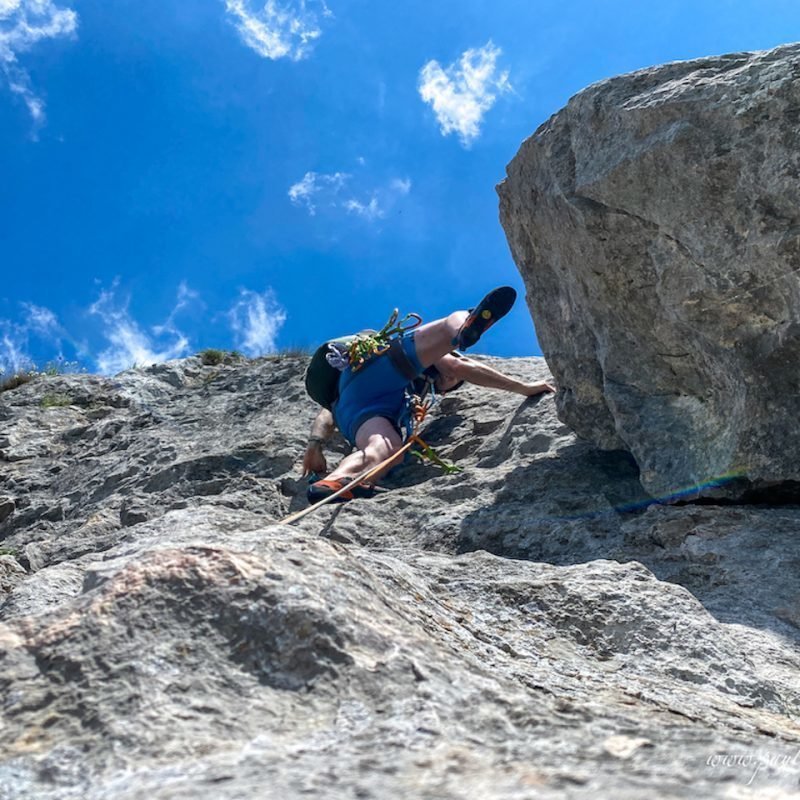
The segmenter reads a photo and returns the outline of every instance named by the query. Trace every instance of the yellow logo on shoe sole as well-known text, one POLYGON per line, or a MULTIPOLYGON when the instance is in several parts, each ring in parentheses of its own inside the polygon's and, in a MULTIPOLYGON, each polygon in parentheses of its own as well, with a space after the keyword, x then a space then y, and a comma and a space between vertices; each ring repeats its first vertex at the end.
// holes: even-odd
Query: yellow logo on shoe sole
POLYGON ((486 309, 482 311, 481 316, 485 319, 487 320, 491 318, 492 314, 490 310, 486 309))

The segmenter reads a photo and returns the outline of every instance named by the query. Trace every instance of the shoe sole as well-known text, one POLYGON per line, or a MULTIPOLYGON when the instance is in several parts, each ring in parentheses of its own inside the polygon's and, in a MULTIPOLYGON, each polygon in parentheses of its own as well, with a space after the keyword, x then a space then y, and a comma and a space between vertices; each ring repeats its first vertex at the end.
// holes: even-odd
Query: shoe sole
POLYGON ((475 345, 486 331, 496 322, 508 313, 516 302, 517 292, 511 287, 499 287, 488 294, 470 314, 459 332, 455 342, 460 350, 465 350, 475 345))
MULTIPOLYGON (((332 504, 347 502, 354 499, 368 499, 373 496, 377 487, 368 488, 360 485, 357 485, 351 489, 331 501, 332 504)), ((335 488, 326 486, 314 491, 313 484, 307 492, 307 498, 309 502, 313 504, 333 495, 347 483, 342 483, 339 487, 335 488)))

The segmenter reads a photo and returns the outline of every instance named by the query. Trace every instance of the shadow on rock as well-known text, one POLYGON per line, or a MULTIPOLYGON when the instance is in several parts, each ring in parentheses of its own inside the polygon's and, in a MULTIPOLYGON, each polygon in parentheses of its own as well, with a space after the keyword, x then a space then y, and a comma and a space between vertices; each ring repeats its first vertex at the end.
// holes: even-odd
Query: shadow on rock
POLYGON ((529 560, 542 560, 557 564, 568 564, 608 557, 609 548, 621 541, 620 524, 624 516, 638 514, 653 501, 643 490, 638 480, 638 470, 631 456, 623 451, 604 452, 588 444, 578 443, 560 449, 556 457, 543 457, 515 469, 506 476, 492 504, 478 509, 463 519, 458 544, 459 553, 483 549, 498 555, 529 560))
POLYGON ((559 450, 556 458, 541 458, 508 474, 493 503, 465 516, 460 528, 457 550, 463 553, 481 549, 500 556, 564 566, 604 559, 644 564, 658 579, 683 586, 697 598, 714 618, 725 623, 746 625, 776 634, 783 640, 800 641, 800 598, 795 577, 800 566, 800 510, 793 508, 770 508, 751 506, 668 505, 657 502, 644 493, 638 481, 638 469, 630 456, 622 451, 603 452, 587 444, 579 443, 559 450))

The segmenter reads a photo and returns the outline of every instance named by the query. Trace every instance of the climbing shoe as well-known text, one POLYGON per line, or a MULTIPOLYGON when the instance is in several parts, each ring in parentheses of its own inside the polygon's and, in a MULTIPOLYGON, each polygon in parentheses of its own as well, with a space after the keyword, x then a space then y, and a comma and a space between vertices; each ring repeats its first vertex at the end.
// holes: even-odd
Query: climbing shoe
POLYGON ((516 291, 511 287, 506 286, 495 289, 485 296, 476 308, 472 309, 453 341, 453 345, 463 351, 475 345, 488 328, 510 311, 516 299, 516 291))
MULTIPOLYGON (((307 497, 310 503, 316 503, 328 497, 341 489, 352 480, 332 480, 324 479, 317 481, 310 485, 307 491, 307 497)), ((335 503, 345 502, 357 498, 370 498, 374 496, 376 488, 373 484, 360 483, 356 485, 330 502, 335 503)))

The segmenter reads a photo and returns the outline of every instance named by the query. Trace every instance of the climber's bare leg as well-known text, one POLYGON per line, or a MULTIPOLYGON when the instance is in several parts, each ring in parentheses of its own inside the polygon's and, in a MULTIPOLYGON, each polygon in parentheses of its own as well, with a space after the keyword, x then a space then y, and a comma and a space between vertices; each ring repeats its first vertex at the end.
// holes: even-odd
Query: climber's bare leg
POLYGON ((417 356, 424 368, 429 367, 454 349, 453 341, 468 316, 468 311, 457 311, 444 318, 428 323, 416 329, 414 336, 417 356))
MULTIPOLYGON (((342 460, 335 470, 327 476, 325 480, 351 480, 367 470, 376 466, 399 450, 402 445, 402 438, 390 421, 383 417, 374 417, 364 422, 359 428, 356 434, 356 450, 342 460)), ((370 477, 369 482, 374 483, 392 467, 395 463, 391 463, 378 473, 370 477)))

